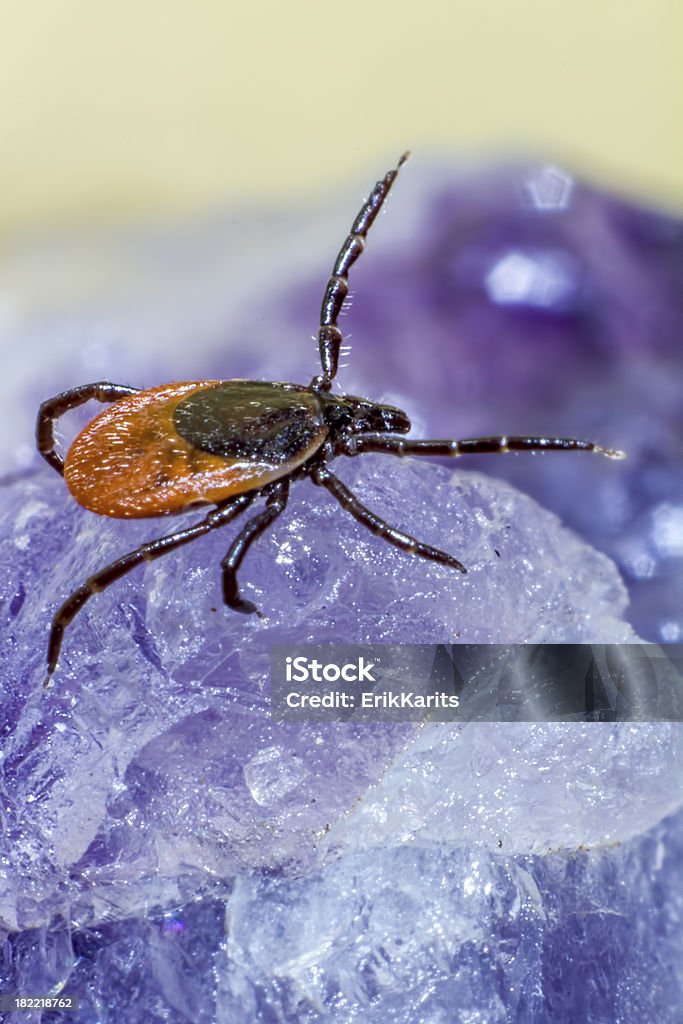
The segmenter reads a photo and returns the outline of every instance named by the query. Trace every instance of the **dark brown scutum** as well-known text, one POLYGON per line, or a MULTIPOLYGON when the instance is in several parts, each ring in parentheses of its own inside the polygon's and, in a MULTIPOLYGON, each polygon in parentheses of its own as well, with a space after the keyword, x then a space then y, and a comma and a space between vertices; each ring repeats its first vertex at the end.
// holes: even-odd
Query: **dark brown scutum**
POLYGON ((312 394, 280 384, 246 381, 229 381, 188 395, 180 402, 173 413, 173 425, 179 436, 197 449, 217 456, 267 462, 278 465, 294 460, 318 438, 322 441, 326 431, 318 400, 312 394))

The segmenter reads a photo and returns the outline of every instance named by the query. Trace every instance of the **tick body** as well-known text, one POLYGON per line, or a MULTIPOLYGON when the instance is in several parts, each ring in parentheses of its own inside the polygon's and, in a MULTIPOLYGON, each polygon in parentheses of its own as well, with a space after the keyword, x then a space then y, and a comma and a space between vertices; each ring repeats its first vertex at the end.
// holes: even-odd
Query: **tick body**
POLYGON ((265 506, 244 523, 221 562, 224 602, 235 611, 259 614, 255 606, 240 594, 236 575, 250 546, 271 525, 287 504, 290 481, 304 475, 328 491, 359 523, 402 550, 464 573, 466 569, 456 558, 393 527, 368 508, 331 472, 330 463, 338 456, 354 457, 370 451, 401 456, 455 457, 464 454, 538 450, 593 451, 618 459, 623 454, 586 441, 564 438, 500 436, 462 440, 414 440, 406 437, 411 423, 403 410, 353 396, 331 393, 343 339, 337 323, 348 289, 348 272, 364 250, 365 238, 408 154, 377 183, 356 218, 340 250, 323 295, 318 336, 321 370, 307 385, 239 380, 178 382, 146 390, 104 382, 79 386, 44 402, 39 410, 36 432, 38 449, 49 464, 64 477, 71 494, 84 508, 101 515, 119 518, 143 518, 173 515, 203 504, 211 509, 194 525, 148 542, 93 575, 74 591, 55 614, 48 645, 46 686, 56 667, 66 627, 90 598, 141 563, 151 561, 233 521, 259 499, 265 506), (54 425, 62 414, 90 400, 109 404, 76 438, 65 459, 56 451, 54 425))
POLYGON ((65 461, 64 476, 71 493, 82 506, 99 514, 119 518, 143 518, 183 512, 193 505, 223 503, 233 497, 262 488, 284 476, 291 475, 320 448, 327 434, 321 398, 304 387, 284 384, 235 380, 184 382, 138 392, 120 400, 96 417, 74 442, 65 461))

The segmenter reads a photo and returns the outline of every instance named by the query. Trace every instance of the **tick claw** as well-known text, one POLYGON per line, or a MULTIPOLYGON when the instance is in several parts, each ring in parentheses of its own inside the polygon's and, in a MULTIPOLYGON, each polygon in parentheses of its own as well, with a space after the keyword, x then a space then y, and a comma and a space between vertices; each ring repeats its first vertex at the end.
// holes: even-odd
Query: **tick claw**
POLYGON ((616 460, 622 460, 627 457, 626 452, 622 451, 623 450, 608 449, 601 446, 596 446, 595 450, 597 453, 602 454, 609 458, 616 460))

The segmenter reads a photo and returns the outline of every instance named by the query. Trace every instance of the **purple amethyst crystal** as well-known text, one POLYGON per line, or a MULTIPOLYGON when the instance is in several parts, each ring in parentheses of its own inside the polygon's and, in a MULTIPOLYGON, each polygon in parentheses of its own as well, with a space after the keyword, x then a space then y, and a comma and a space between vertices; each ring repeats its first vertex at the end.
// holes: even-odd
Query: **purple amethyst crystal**
MULTIPOLYGON (((294 486, 288 511, 249 556, 242 575, 244 593, 262 607, 266 622, 225 613, 217 568, 235 532, 231 527, 129 576, 93 600, 69 630, 51 688, 42 691, 46 635, 54 609, 76 583, 107 561, 179 523, 104 521, 78 508, 49 468, 26 471, 29 426, 4 459, 20 476, 0 488, 0 593, 7 631, 0 659, 2 992, 39 995, 62 991, 80 996, 82 1010, 54 1020, 232 1022, 465 1021, 676 1021, 682 993, 682 737, 678 723, 554 724, 276 725, 268 715, 269 647, 274 642, 629 642, 641 635, 658 642, 682 638, 683 480, 680 473, 683 231, 678 221, 599 194, 552 166, 499 171, 450 184, 410 186, 418 162, 406 170, 354 276, 353 350, 340 379, 345 390, 404 405, 425 437, 544 432, 588 437, 629 451, 625 465, 579 454, 489 458, 446 466, 371 456, 338 465, 341 477, 392 522, 457 555, 469 568, 467 577, 405 556, 368 533, 307 481, 294 486), (413 206, 410 231, 399 234, 403 205, 413 206)), ((306 345, 331 257, 350 221, 349 210, 327 220, 322 260, 309 284, 303 269, 263 306, 264 281, 281 280, 293 235, 280 221, 271 239, 233 222, 107 242, 104 261, 134 267, 132 279, 70 309, 14 325, 17 431, 41 398, 85 379, 107 378, 144 386, 167 379, 241 376, 307 381, 315 368, 315 350, 306 345), (266 257, 243 258, 255 234, 266 257)), ((299 230, 303 252, 321 240, 319 227, 299 230)), ((76 246, 74 265, 93 257, 76 246)))

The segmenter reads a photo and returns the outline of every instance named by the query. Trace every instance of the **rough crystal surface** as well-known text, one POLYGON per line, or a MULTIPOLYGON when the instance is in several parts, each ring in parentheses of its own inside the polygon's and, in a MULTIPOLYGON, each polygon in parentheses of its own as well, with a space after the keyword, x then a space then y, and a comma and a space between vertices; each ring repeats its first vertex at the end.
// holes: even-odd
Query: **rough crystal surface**
POLYGON ((404 1021, 408 1024, 520 1024, 571 1021, 676 1024, 680 1021, 681 912, 680 864, 683 853, 683 813, 679 812, 636 840, 608 848, 512 857, 479 849, 407 845, 348 855, 296 879, 256 873, 242 875, 219 897, 187 901, 186 905, 82 929, 45 926, 20 933, 2 946, 2 963, 21 991, 43 991, 51 983, 81 994, 81 1012, 53 1019, 111 1022, 261 1022, 292 1024, 404 1021))
MULTIPOLYGON (((385 508, 393 520, 419 522, 422 534, 457 552, 469 566, 467 577, 402 554, 368 533, 309 483, 297 485, 288 511, 252 554, 244 573, 244 592, 259 603, 267 622, 227 612, 220 601, 219 563, 228 539, 219 533, 134 573, 92 600, 67 632, 61 661, 50 690, 42 691, 46 631, 57 600, 96 567, 150 534, 148 524, 104 520, 73 506, 56 475, 6 488, 3 520, 6 597, 17 596, 3 670, 5 716, 11 735, 3 746, 8 806, 17 834, 2 917, 14 927, 41 923, 62 906, 66 890, 87 922, 139 912, 150 900, 177 900, 186 886, 210 887, 210 876, 231 877, 238 869, 306 866, 319 860, 335 835, 334 823, 365 797, 367 787, 388 774, 400 788, 415 768, 402 760, 416 738, 415 763, 427 758, 423 782, 438 787, 429 803, 446 811, 455 794, 438 788, 442 772, 456 779, 461 767, 448 763, 450 740, 435 726, 425 747, 417 726, 275 726, 267 716, 269 645, 302 640, 443 642, 457 636, 464 642, 629 641, 635 636, 619 615, 626 603, 625 591, 610 562, 563 528, 557 519, 505 484, 424 464, 374 457, 347 467, 347 478, 374 507, 385 508), (61 529, 51 539, 51 574, 44 574, 45 537, 57 521, 61 529), (19 854, 38 847, 42 856, 31 870, 19 854)), ((407 809, 417 795, 406 792, 405 816, 384 815, 387 842, 433 834, 432 815, 416 803, 411 825, 407 809)), ((513 842, 525 849, 563 844, 565 807, 555 820, 513 842)), ((672 791, 657 786, 655 765, 648 774, 654 791, 641 811, 649 823, 668 812, 672 791)), ((489 782, 492 793, 502 785, 512 751, 529 739, 513 730, 489 782)), ((335 838, 333 849, 372 842, 378 811, 371 809, 366 829, 335 838)), ((482 818, 474 832, 454 823, 453 834, 494 843, 498 828, 482 818)), ((448 733, 456 745, 490 745, 485 727, 448 733)), ((598 841, 614 837, 595 808, 598 841)), ((493 819, 509 807, 502 787, 493 819)), ((582 763, 587 770, 600 749, 592 745, 582 763)), ((676 733, 655 742, 676 743, 676 733)), ((577 751, 586 740, 576 733, 577 751)))

